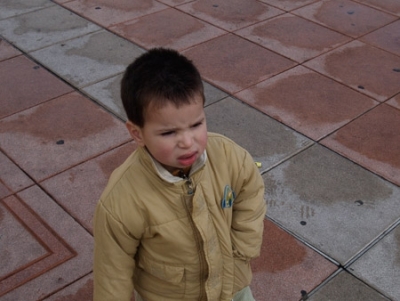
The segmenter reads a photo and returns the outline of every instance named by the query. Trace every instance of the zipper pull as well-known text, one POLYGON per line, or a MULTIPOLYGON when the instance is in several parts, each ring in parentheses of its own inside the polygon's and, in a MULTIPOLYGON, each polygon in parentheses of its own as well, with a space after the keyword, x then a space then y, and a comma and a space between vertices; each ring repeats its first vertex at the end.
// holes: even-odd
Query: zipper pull
POLYGON ((192 195, 194 192, 194 184, 191 178, 189 178, 182 170, 179 175, 182 178, 186 181, 187 191, 189 195, 192 195))

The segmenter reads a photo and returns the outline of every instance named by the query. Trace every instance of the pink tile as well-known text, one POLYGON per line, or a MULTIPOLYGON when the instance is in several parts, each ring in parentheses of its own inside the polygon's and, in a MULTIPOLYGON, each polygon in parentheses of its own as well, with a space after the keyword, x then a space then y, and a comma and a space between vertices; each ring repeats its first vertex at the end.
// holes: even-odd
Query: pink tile
POLYGON ((363 3, 363 4, 372 6, 373 7, 384 10, 389 13, 394 14, 398 16, 400 16, 400 2, 397 0, 384 0, 386 1, 378 0, 354 0, 357 2, 363 3))
POLYGON ((298 300, 302 297, 301 291, 309 292, 322 282, 330 275, 337 270, 336 266, 314 251, 304 245, 292 236, 278 227, 267 219, 264 224, 264 230, 263 243, 260 257, 252 261, 253 277, 251 288, 254 296, 256 300, 298 300))
POLYGON ((257 24, 238 31, 235 33, 241 36, 298 62, 302 62, 309 59, 349 41, 349 38, 345 36, 309 21, 290 14, 286 14, 257 24))
POLYGON ((271 5, 286 11, 289 11, 306 5, 320 0, 260 0, 260 1, 271 5))
POLYGON ((72 88, 50 73, 24 56, 19 56, 8 60, 0 62, 0 87, 7 87, 7 89, 0 89, 0 118, 7 116, 64 94, 73 91, 72 88))
MULTIPOLYGON (((32 249, 32 253, 28 252, 23 255, 29 262, 20 268, 14 267, 14 271, 0 281, 0 300, 41 300, 90 273, 92 269, 93 243, 93 237, 81 227, 45 193, 37 186, 33 186, 13 196, 8 197, 2 201, 5 206, 16 218, 26 232, 31 234, 36 243, 41 245, 47 254, 43 257, 43 251, 32 249)), ((23 236, 14 238, 13 244, 2 245, 2 253, 24 247, 30 241, 24 241, 23 236)))
POLYGON ((34 182, 17 166, 6 156, 0 151, 0 188, 0 199, 13 192, 16 192, 34 184, 34 182))
POLYGON ((92 233, 92 220, 95 207, 107 183, 109 177, 114 169, 123 163, 127 157, 131 154, 136 147, 134 143, 129 143, 68 170, 41 183, 45 190, 71 215, 77 220, 87 229, 92 233))
POLYGON ((387 104, 392 105, 392 106, 397 108, 400 109, 400 94, 397 95, 388 101, 387 104))
POLYGON ((26 172, 37 181, 42 180, 90 158, 131 140, 123 123, 83 96, 74 92, 0 120, 0 146, 3 151, 26 172))
POLYGON ((394 183, 400 185, 400 122, 400 110, 385 104, 381 104, 369 112, 352 122, 322 141, 322 143, 337 152, 345 156, 394 183))
POLYGON ((173 7, 179 5, 193 1, 194 0, 157 0, 160 2, 173 7))
POLYGON ((7 249, 3 251, 7 261, 6 268, 10 264, 10 268, 4 276, 0 278, 0 297, 6 294, 21 285, 39 276, 45 271, 55 267, 75 256, 74 252, 63 243, 63 241, 52 232, 43 221, 34 214, 28 205, 17 197, 13 196, 4 200, 4 204, 11 213, 19 218, 14 221, 14 227, 10 227, 10 223, 2 226, 8 226, 5 241, 9 238, 7 249), (18 226, 23 229, 22 233, 15 235, 15 231, 18 226), (28 237, 30 231, 33 235, 28 237), (20 261, 25 259, 25 263, 20 261), (21 234, 26 231, 25 235, 21 234))
MULTIPOLYGON (((397 21, 379 29, 361 38, 362 41, 400 56, 400 20, 397 21)), ((399 68, 400 71, 400 65, 399 68)))
POLYGON ((197 0, 178 7, 178 9, 182 10, 196 17, 206 21, 216 26, 218 26, 228 31, 233 31, 255 23, 275 16, 284 12, 280 10, 272 7, 255 0, 235 0, 231 1, 217 0, 197 0))
POLYGON ((64 4, 64 6, 70 9, 86 18, 91 20, 105 27, 120 23, 167 8, 165 5, 153 0, 137 0, 133 1, 129 0, 116 0, 112 1, 104 0, 76 0, 64 4))
POLYGON ((293 13, 321 24, 344 34, 354 37, 358 37, 377 29, 382 26, 394 21, 396 17, 370 7, 347 0, 331 1, 333 0, 324 0, 296 10, 293 13))
POLYGON ((231 93, 237 92, 283 71, 295 65, 295 63, 262 47, 234 35, 229 34, 217 38, 194 47, 184 52, 184 54, 194 61, 203 77, 208 81, 217 86, 231 93))
POLYGON ((7 42, 0 37, 0 61, 4 60, 17 56, 21 54, 21 52, 12 46, 7 42))
POLYGON ((171 8, 124 23, 119 24, 115 27, 111 27, 110 30, 114 31, 124 37, 145 48, 162 47, 172 48, 178 50, 182 50, 224 34, 227 32, 208 24, 178 10, 171 8))
POLYGON ((246 102, 265 113, 313 139, 318 140, 327 135, 378 104, 377 102, 351 89, 321 75, 303 67, 298 66, 235 95, 246 102))
POLYGON ((337 49, 320 56, 305 63, 306 66, 331 77, 347 85, 380 101, 384 101, 396 94, 400 91, 400 73, 398 69, 400 65, 400 57, 368 45, 358 41, 354 41, 337 49))

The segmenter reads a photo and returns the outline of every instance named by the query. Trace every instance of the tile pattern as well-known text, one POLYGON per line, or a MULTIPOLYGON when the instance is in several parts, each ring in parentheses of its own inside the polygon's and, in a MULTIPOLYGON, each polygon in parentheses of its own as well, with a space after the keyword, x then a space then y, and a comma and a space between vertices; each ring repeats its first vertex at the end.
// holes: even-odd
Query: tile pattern
POLYGON ((237 0, 231 1, 189 0, 115 1, 93 0, 2 0, 0 14, 0 108, 0 218, 1 254, 12 258, 0 266, 0 300, 92 300, 92 227, 93 209, 109 174, 135 147, 126 133, 122 120, 126 120, 120 102, 118 89, 120 76, 127 64, 149 47, 163 46, 174 47, 193 59, 203 74, 209 128, 229 136, 247 148, 263 165, 260 170, 266 182, 266 195, 269 205, 262 255, 252 264, 255 272, 252 288, 257 300, 296 300, 308 298, 314 300, 395 300, 400 298, 397 270, 399 214, 399 154, 400 68, 398 40, 400 9, 398 0, 237 0))

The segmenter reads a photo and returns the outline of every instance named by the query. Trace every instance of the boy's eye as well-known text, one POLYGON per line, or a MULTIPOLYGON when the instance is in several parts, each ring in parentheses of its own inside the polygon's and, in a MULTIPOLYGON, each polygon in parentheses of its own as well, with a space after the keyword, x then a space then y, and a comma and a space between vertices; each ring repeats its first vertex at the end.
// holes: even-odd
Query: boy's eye
POLYGON ((194 128, 199 126, 203 123, 201 122, 199 122, 195 124, 191 127, 195 127, 194 128))
POLYGON ((173 131, 169 131, 161 133, 162 136, 166 136, 171 135, 175 132, 173 131))

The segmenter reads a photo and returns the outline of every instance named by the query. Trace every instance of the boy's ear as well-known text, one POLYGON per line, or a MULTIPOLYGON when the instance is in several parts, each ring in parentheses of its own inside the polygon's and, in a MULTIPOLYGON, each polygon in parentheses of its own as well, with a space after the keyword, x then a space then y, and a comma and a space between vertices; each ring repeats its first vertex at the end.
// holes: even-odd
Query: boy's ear
POLYGON ((127 129, 131 136, 139 146, 145 146, 142 133, 142 129, 131 121, 127 121, 126 124, 127 129))

